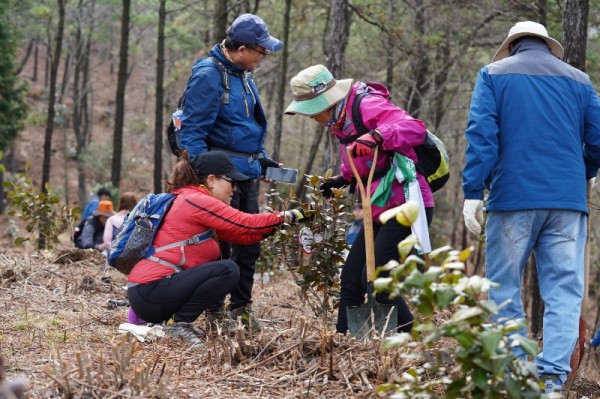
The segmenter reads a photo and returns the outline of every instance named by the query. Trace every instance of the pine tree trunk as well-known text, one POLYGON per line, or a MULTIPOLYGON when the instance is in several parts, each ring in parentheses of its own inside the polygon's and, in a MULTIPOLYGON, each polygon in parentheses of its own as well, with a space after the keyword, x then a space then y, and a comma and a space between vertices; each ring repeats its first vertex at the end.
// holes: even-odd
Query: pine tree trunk
MULTIPOLYGON (((288 85, 287 72, 287 66, 289 54, 289 38, 290 24, 291 0, 285 0, 285 5, 283 29, 283 39, 284 45, 280 59, 281 60, 279 68, 280 73, 279 77, 275 115, 275 125, 273 131, 274 135, 273 140, 273 150, 271 156, 273 159, 279 162, 280 158, 280 151, 282 134, 283 114, 286 90, 288 85)), ((271 183, 271 188, 275 189, 275 183, 271 183)))
POLYGON ((55 109, 56 91, 58 70, 62 48, 63 35, 64 31, 65 7, 66 0, 57 0, 59 15, 59 20, 55 40, 55 46, 54 53, 52 57, 50 76, 47 116, 44 145, 44 154, 42 174, 41 191, 47 194, 47 183, 49 183, 51 158, 51 149, 55 109))
POLYGON ((19 75, 27 63, 28 60, 31 54, 34 44, 35 39, 30 39, 26 50, 19 64, 19 66, 15 72, 15 75, 19 75))
POLYGON ((428 76, 428 72, 430 67, 423 39, 426 34, 425 29, 426 24, 425 7, 422 0, 415 0, 412 6, 414 14, 413 24, 413 28, 415 32, 414 56, 410 59, 410 78, 413 83, 409 89, 407 94, 406 107, 406 111, 414 117, 418 118, 422 103, 422 97, 426 90, 426 81, 428 76))
POLYGON ((228 4, 227 0, 215 0, 215 14, 213 22, 213 28, 212 43, 218 43, 224 39, 227 26, 228 8, 228 4))
POLYGON ((565 5, 565 10, 563 18, 563 39, 562 44, 565 50, 564 61, 581 70, 585 71, 587 33, 588 15, 589 7, 588 0, 566 0, 565 5))
MULTIPOLYGON (((41 191, 47 194, 47 186, 49 182, 50 174, 52 137, 55 112, 55 101, 58 69, 62 47, 64 29, 65 13, 65 6, 66 0, 57 0, 59 16, 59 20, 55 40, 55 49, 51 64, 47 117, 44 144, 44 155, 42 172, 41 191)), ((46 240, 44 234, 40 233, 38 244, 39 248, 44 248, 46 240)))
POLYGON ((164 94, 164 78, 165 50, 164 46, 165 38, 166 2, 166 0, 160 0, 158 24, 157 57, 156 66, 156 89, 155 124, 154 168, 154 192, 158 193, 162 192, 162 161, 163 139, 163 116, 164 94))
POLYGON ((78 203, 82 206, 86 203, 87 195, 85 165, 83 164, 82 157, 88 145, 90 130, 89 114, 88 107, 91 87, 89 81, 89 61, 91 45, 91 39, 94 26, 94 19, 93 15, 96 1, 92 1, 88 6, 87 13, 83 0, 79 0, 77 11, 77 22, 75 38, 73 68, 73 93, 72 97, 73 109, 72 117, 73 121, 73 127, 76 144, 76 152, 75 156, 77 163, 78 188, 77 193, 78 203), (87 35, 84 35, 83 26, 88 27, 87 35))
POLYGON ((38 72, 39 52, 39 36, 36 36, 35 40, 34 53, 33 67, 32 82, 36 82, 38 78, 38 72))
POLYGON ((113 154, 111 176, 112 185, 117 188, 120 186, 122 159, 125 101, 125 95, 128 73, 128 51, 129 29, 131 0, 122 0, 121 33, 121 39, 119 55, 119 64, 115 111, 115 121, 113 143, 113 154))
MULTIPOLYGON (((345 51, 348 41, 352 16, 352 10, 348 3, 348 0, 331 0, 331 22, 330 39, 328 49, 328 61, 327 65, 334 78, 341 79, 345 78, 344 73, 345 51)), ((318 151, 319 144, 324 133, 323 128, 319 126, 315 131, 315 135, 311 145, 311 149, 304 172, 306 174, 310 174, 318 151)), ((299 198, 303 198, 305 191, 305 178, 303 177, 297 185, 296 190, 299 198)), ((326 160, 324 169, 328 169, 330 164, 339 164, 339 152, 335 150, 336 158, 334 162, 326 160)), ((332 141, 337 146, 337 141, 332 141)))

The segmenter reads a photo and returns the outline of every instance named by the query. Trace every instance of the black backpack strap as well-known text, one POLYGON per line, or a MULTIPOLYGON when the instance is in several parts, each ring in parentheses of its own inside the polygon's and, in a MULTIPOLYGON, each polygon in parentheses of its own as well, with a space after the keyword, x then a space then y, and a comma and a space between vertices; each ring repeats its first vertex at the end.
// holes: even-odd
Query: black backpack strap
POLYGON ((368 131, 363 122, 362 117, 360 110, 360 103, 363 98, 367 93, 363 92, 362 93, 358 93, 355 97, 352 107, 352 121, 354 125, 359 136, 364 134, 368 132, 368 131))
POLYGON ((353 142, 360 136, 368 132, 362 120, 362 116, 360 112, 360 103, 363 98, 367 93, 363 92, 356 95, 352 105, 352 122, 355 128, 357 133, 356 135, 340 139, 340 143, 345 144, 349 144, 353 142))
POLYGON ((230 71, 228 71, 227 67, 214 56, 210 56, 211 61, 216 65, 221 75, 222 83, 223 83, 224 91, 222 95, 221 102, 223 104, 229 104, 230 92, 230 79, 229 77, 230 71))

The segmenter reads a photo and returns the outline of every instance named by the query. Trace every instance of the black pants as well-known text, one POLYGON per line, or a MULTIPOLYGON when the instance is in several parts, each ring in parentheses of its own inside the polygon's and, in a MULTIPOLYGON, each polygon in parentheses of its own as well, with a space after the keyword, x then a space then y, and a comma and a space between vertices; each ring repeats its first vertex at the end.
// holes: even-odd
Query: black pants
POLYGON ((173 316, 176 322, 194 322, 202 312, 233 289, 237 285, 239 277, 238 267, 232 260, 219 260, 194 267, 150 283, 132 287, 128 289, 129 302, 135 312, 139 317, 148 322, 157 323, 167 320, 173 316))
MULTIPOLYGON (((229 309, 234 309, 238 307, 244 306, 252 303, 252 291, 253 287, 256 262, 260 256, 260 243, 249 245, 239 245, 221 242, 222 259, 231 258, 239 267, 240 278, 237 286, 231 291, 229 309)), ((259 213, 257 180, 236 181, 236 189, 231 202, 231 206, 246 213, 255 214, 259 213)), ((210 307, 217 308, 223 305, 224 298, 221 298, 219 302, 210 307)))
MULTIPOLYGON (((358 233, 349 253, 341 273, 341 293, 336 330, 341 333, 345 333, 348 329, 346 307, 363 305, 367 289, 366 268, 366 252, 363 226, 358 233)), ((398 223, 394 218, 385 224, 373 223, 374 239, 375 263, 376 267, 385 265, 391 260, 398 260, 399 256, 397 246, 400 242, 411 234, 411 229, 398 223)), ((404 299, 399 296, 392 299, 386 294, 377 294, 376 301, 383 304, 390 304, 396 306, 397 311, 399 331, 408 332, 412 329, 413 317, 404 299)), ((426 208, 427 223, 430 224, 433 217, 433 208, 426 208)), ((385 276, 388 274, 382 273, 378 276, 385 276)))

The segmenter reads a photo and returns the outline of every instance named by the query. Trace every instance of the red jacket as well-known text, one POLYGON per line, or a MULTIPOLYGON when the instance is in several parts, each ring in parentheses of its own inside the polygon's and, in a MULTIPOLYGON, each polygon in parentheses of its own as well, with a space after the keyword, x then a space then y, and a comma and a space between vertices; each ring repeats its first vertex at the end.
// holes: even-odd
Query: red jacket
MULTIPOLYGON (((257 214, 250 214, 242 212, 212 197, 204 187, 188 186, 173 192, 177 196, 172 205, 155 237, 153 244, 156 248, 186 239, 213 228, 217 236, 199 244, 184 246, 185 261, 182 268, 186 269, 220 259, 219 239, 228 242, 245 245, 260 242, 266 234, 270 233, 283 222, 283 214, 278 212, 257 214)), ((172 268, 147 259, 137 263, 129 275, 128 282, 144 284, 157 280, 174 273, 172 268)), ((154 256, 178 265, 183 255, 180 246, 157 253, 154 256)))

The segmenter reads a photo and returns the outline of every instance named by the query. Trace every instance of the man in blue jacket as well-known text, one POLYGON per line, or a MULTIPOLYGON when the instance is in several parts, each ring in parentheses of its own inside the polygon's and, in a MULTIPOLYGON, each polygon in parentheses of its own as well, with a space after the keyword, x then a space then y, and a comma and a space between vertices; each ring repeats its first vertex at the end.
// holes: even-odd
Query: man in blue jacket
MULTIPOLYGON (((225 40, 212 48, 207 57, 195 63, 186 89, 178 141, 181 147, 189 152, 190 157, 212 150, 220 150, 229 154, 238 171, 252 179, 238 182, 231 206, 248 213, 259 213, 256 179, 264 178, 266 167, 271 166, 278 167, 278 163, 268 158, 264 146, 267 127, 267 122, 258 91, 251 74, 270 52, 280 51, 284 43, 270 35, 267 25, 260 17, 252 14, 243 14, 236 19, 227 31, 225 40), (217 63, 228 72, 223 77, 217 63)), ((247 323, 251 317, 250 310, 255 264, 260 254, 260 244, 246 246, 233 246, 231 257, 240 267, 240 276, 238 287, 231 293, 229 308, 232 318, 242 317, 247 323)), ((221 304, 207 313, 209 321, 223 316, 221 304)), ((228 256, 228 246, 222 246, 224 257, 228 256)), ((252 319, 253 326, 259 327, 256 320, 252 319)))
POLYGON ((541 380, 545 383, 545 392, 561 392, 570 370, 569 360, 576 344, 583 291, 584 252, 588 210, 585 189, 591 190, 600 164, 600 101, 586 74, 561 61, 563 49, 559 42, 548 36, 545 26, 528 21, 515 24, 490 64, 481 69, 473 91, 466 135, 467 140, 466 163, 463 171, 464 217, 467 228, 474 234, 480 235, 483 218, 484 191, 489 190, 486 208, 486 277, 499 284, 499 288, 490 290, 490 298, 499 304, 509 301, 493 319, 498 322, 525 317, 521 297, 521 277, 528 258, 533 250, 536 259, 540 290, 545 306, 543 325, 543 352, 537 356, 536 361, 541 380))

